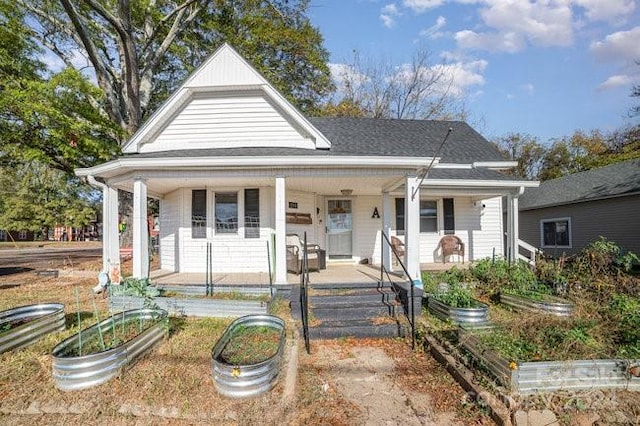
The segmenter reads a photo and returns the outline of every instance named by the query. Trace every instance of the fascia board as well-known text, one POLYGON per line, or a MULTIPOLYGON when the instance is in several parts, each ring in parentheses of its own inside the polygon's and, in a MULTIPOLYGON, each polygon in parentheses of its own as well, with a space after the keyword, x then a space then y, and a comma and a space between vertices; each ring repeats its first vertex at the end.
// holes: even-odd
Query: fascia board
POLYGON ((178 170, 208 168, 238 168, 249 167, 253 168, 296 167, 314 168, 321 167, 338 167, 342 166, 355 167, 400 168, 413 168, 418 167, 431 159, 427 157, 364 157, 344 156, 328 157, 306 156, 296 156, 284 157, 202 157, 186 158, 182 157, 164 158, 123 158, 111 161, 91 168, 78 169, 74 172, 79 176, 93 175, 100 177, 112 177, 127 171, 134 170, 165 169, 174 169, 178 170))
POLYGON ((473 165, 474 168, 485 168, 493 170, 507 170, 515 167, 518 165, 518 161, 487 161, 483 162, 474 162, 473 165))
POLYGON ((421 186, 425 187, 438 187, 442 186, 461 187, 510 187, 508 188, 517 187, 539 187, 540 181, 491 180, 477 180, 455 179, 426 179, 421 186))

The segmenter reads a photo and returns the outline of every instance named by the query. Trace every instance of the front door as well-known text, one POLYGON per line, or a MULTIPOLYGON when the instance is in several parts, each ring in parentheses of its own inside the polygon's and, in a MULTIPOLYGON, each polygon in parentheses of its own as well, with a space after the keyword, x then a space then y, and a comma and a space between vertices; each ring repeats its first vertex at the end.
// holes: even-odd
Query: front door
POLYGON ((327 224, 327 251, 330 259, 352 258, 352 211, 351 200, 340 199, 338 200, 328 200, 327 213, 328 211, 327 224))

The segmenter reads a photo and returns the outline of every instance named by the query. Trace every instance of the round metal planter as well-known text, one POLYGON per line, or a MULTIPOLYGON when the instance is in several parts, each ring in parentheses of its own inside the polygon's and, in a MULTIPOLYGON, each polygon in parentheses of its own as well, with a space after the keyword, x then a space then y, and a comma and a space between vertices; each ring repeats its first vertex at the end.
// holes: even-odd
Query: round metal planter
POLYGON ((279 371, 285 340, 285 324, 283 320, 275 316, 267 315, 247 315, 237 319, 230 324, 213 348, 212 353, 212 364, 214 383, 217 390, 222 395, 233 398, 241 398, 257 396, 271 389, 275 384, 279 371), (259 363, 247 365, 234 365, 224 362, 220 355, 240 327, 265 326, 274 328, 279 334, 280 338, 276 353, 269 358, 259 363))
POLYGON ((120 313, 87 328, 65 340, 55 347, 52 354, 53 358, 52 372, 56 388, 65 391, 81 390, 102 384, 108 381, 118 374, 146 351, 162 340, 166 333, 167 312, 159 309, 135 309, 120 313), (95 337, 101 332, 105 335, 115 327, 121 326, 123 322, 138 321, 141 320, 158 320, 155 324, 121 345, 102 351, 79 356, 67 356, 71 349, 79 345, 80 339, 87 340, 95 337))
POLYGON ((466 308, 455 308, 442 302, 431 296, 428 298, 428 307, 429 311, 442 320, 449 320, 456 324, 485 324, 488 320, 488 305, 478 301, 476 301, 476 307, 466 308))
POLYGON ((544 295, 545 300, 537 300, 519 295, 500 293, 500 301, 505 304, 517 310, 533 311, 552 314, 558 316, 572 316, 574 305, 564 299, 548 295, 544 295))
POLYGON ((56 303, 50 303, 46 304, 40 304, 23 306, 0 312, 0 353, 27 346, 33 343, 39 339, 52 332, 61 331, 65 329, 65 320, 64 305, 56 303), (17 323, 16 327, 11 325, 17 323))

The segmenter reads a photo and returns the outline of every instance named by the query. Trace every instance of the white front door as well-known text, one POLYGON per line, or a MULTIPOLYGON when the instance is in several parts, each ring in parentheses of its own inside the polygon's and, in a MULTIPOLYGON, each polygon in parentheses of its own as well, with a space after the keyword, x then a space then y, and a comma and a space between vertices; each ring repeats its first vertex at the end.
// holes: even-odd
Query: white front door
POLYGON ((352 205, 351 200, 338 199, 336 200, 328 200, 327 211, 327 254, 330 259, 352 258, 352 205))

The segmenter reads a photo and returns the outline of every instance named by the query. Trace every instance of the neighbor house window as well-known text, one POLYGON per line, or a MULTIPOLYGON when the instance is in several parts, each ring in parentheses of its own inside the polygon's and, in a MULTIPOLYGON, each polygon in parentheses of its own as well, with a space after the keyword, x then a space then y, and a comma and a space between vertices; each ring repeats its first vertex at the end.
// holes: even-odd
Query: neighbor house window
POLYGON ((206 238, 206 190, 192 190, 192 238, 206 238))
POLYGON ((259 189, 244 189, 244 209, 245 219, 244 224, 245 238, 259 238, 260 234, 260 224, 259 201, 259 189))
POLYGON ((4 230, 0 230, 0 241, 5 241, 6 239, 6 235, 4 230))
POLYGON ((432 200, 420 200, 420 232, 422 233, 437 232, 437 202, 432 200))
POLYGON ((405 198, 395 198, 396 225, 396 235, 404 235, 405 223, 405 208, 404 204, 405 198))
POLYGON ((215 215, 216 233, 224 234, 225 233, 237 233, 238 227, 238 194, 235 192, 231 193, 215 193, 215 215))
POLYGON ((18 232, 18 239, 21 240, 26 240, 27 238, 27 231, 23 230, 22 230, 18 232))
POLYGON ((541 221, 541 233, 542 247, 556 247, 571 248, 571 223, 570 218, 557 218, 555 219, 547 219, 541 221))

